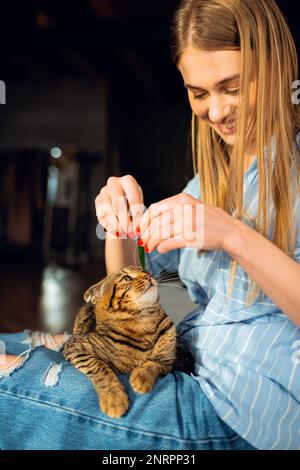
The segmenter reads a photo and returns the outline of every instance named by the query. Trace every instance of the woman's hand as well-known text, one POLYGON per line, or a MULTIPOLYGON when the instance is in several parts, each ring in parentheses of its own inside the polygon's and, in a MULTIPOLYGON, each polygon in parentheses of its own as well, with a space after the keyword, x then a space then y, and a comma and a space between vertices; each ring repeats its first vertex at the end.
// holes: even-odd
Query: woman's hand
POLYGON ((117 237, 129 234, 130 238, 134 238, 134 234, 145 209, 143 202, 143 193, 141 188, 133 176, 127 175, 122 177, 109 177, 105 186, 102 187, 99 194, 95 200, 96 212, 99 223, 110 233, 117 237))
POLYGON ((205 204, 186 193, 181 193, 151 205, 142 217, 139 225, 140 231, 140 237, 144 246, 148 246, 146 252, 150 252, 156 248, 161 253, 183 247, 191 247, 196 249, 211 250, 226 250, 227 242, 230 238, 235 228, 235 219, 220 208, 205 204))

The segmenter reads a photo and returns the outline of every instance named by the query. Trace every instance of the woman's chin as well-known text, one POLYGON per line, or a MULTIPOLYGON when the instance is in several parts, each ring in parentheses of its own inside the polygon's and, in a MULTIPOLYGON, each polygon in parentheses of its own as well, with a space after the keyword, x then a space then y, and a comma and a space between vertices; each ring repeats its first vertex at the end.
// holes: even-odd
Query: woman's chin
POLYGON ((220 134, 221 137, 227 145, 233 146, 235 144, 236 140, 236 134, 228 135, 220 134))

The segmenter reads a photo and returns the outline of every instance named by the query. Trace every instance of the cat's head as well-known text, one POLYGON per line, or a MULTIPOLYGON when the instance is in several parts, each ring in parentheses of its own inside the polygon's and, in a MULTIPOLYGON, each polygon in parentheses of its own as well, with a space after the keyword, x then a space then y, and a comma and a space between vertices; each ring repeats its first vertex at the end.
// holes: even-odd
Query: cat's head
POLYGON ((111 310, 124 310, 131 311, 142 310, 159 304, 158 285, 156 280, 148 273, 144 271, 138 266, 125 267, 114 273, 106 277, 98 283, 90 287, 84 294, 84 301, 93 303, 98 309, 111 310))

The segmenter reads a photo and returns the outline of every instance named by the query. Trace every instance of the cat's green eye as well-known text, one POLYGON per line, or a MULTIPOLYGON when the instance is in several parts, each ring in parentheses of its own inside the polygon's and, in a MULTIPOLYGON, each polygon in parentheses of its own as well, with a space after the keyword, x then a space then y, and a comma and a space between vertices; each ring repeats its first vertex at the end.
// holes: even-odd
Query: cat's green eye
POLYGON ((123 277, 122 280, 123 281, 131 281, 131 277, 127 275, 123 277))

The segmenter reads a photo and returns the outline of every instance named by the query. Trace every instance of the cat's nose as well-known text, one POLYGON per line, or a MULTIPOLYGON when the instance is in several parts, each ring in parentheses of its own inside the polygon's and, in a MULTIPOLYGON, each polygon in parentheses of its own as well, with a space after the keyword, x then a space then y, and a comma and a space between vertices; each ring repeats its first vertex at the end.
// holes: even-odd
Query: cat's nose
POLYGON ((145 276, 145 280, 146 278, 153 286, 157 286, 157 282, 156 281, 150 274, 146 274, 145 276))
POLYGON ((145 277, 145 279, 152 283, 154 286, 155 284, 155 283, 151 275, 150 274, 146 274, 145 277))

